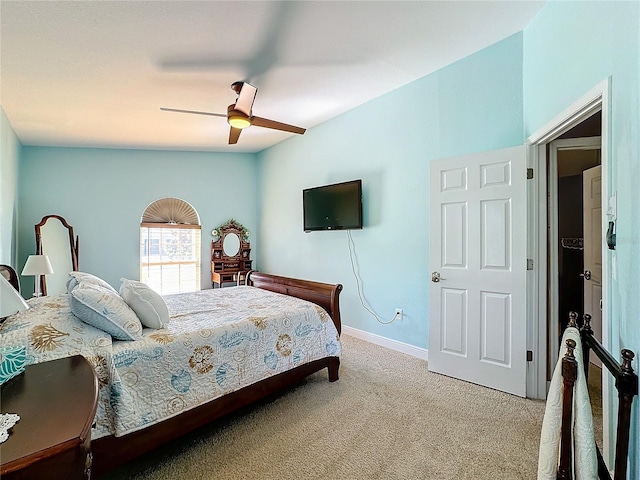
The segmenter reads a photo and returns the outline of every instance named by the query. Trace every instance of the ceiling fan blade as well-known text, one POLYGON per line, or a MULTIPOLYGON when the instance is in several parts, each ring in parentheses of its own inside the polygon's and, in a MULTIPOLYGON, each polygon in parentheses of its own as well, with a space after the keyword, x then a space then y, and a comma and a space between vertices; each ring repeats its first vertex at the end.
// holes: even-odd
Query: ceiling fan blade
POLYGON ((252 107, 258 88, 244 81, 241 88, 237 99, 235 105, 235 109, 244 113, 248 116, 250 116, 252 107))
POLYGON ((272 120, 259 117, 251 117, 251 125, 256 126, 279 130, 292 133, 301 134, 305 133, 306 129, 299 127, 279 122, 272 120))
POLYGON ((162 107, 159 108, 163 111, 165 111, 182 113, 195 114, 213 116, 225 118, 227 118, 227 114, 223 114, 207 112, 197 111, 178 109, 162 107))
POLYGON ((238 143, 238 139, 242 130, 242 129, 232 127, 230 128, 229 141, 229 145, 238 143))

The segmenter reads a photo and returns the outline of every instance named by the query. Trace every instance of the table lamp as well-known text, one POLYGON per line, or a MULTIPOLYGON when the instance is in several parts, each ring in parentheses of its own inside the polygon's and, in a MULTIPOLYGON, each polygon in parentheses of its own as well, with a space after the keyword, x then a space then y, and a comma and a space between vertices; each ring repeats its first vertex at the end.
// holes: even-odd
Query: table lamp
MULTIPOLYGON (((26 362, 26 346, 21 346, 4 346, 0 347, 0 386, 22 372, 25 368, 26 362)), ((8 281, 3 275, 0 275, 0 324, 7 317, 21 311, 28 309, 28 305, 19 293, 8 281)), ((4 426, 5 421, 12 420, 11 414, 2 414, 0 421, 0 426, 4 426)), ((8 438, 8 433, 0 429, 0 443, 8 438)))
POLYGON ((0 320, 1 320, 10 315, 29 308, 28 305, 19 293, 6 279, 3 275, 0 275, 0 320))
POLYGON ((40 289, 40 275, 53 274, 53 269, 47 255, 30 255, 27 260, 23 269, 22 275, 35 275, 35 280, 34 297, 38 297, 42 295, 40 289))

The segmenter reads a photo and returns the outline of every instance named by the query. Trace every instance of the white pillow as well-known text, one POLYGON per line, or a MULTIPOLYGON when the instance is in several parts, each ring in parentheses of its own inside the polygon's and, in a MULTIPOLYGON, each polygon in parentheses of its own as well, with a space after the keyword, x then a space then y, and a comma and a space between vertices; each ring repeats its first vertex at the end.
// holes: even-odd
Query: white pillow
POLYGON ((105 281, 98 277, 94 275, 89 273, 76 271, 71 271, 73 272, 69 272, 68 279, 66 284, 67 288, 67 292, 70 293, 79 283, 83 282, 101 286, 112 291, 112 292, 118 294, 117 290, 105 281))
POLYGON ((69 294, 69 300, 72 313, 84 322, 110 334, 113 338, 121 340, 134 340, 142 338, 142 326, 136 314, 118 294, 102 286, 84 282, 80 282, 69 294))
POLYGON ((137 281, 121 278, 120 295, 133 310, 137 315, 142 324, 146 327, 156 329, 164 328, 169 323, 169 312, 166 304, 162 296, 157 293, 144 283, 137 281))

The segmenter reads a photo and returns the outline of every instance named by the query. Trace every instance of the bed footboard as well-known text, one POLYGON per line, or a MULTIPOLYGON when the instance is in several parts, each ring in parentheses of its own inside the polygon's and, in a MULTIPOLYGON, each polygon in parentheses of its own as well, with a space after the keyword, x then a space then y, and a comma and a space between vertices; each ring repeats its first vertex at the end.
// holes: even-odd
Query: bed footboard
MULTIPOLYGON (((618 362, 593 335, 593 331, 590 325, 591 317, 588 313, 583 316, 584 324, 580 330, 585 376, 589 374, 589 354, 592 350, 615 379, 615 387, 618 392, 618 416, 613 480, 626 480, 632 404, 634 398, 638 393, 638 377, 631 365, 635 355, 631 350, 625 349, 621 351, 622 363, 618 362)), ((567 340, 567 353, 562 361, 562 369, 564 389, 563 394, 562 429, 561 437, 560 458, 557 479, 572 479, 571 464, 571 451, 572 443, 571 426, 573 399, 573 386, 577 377, 577 364, 572 352, 576 344, 571 340, 567 340)), ((612 479, 601 453, 596 445, 598 464, 598 479, 612 479)), ((570 312, 569 327, 576 327, 578 315, 574 312, 570 312)))
POLYGON ((577 377, 578 368, 578 364, 574 356, 574 350, 576 347, 576 342, 569 338, 566 342, 567 352, 562 360, 562 376, 563 384, 561 429, 562 433, 560 443, 560 455, 557 473, 557 480, 570 480, 573 478, 572 471, 572 453, 573 449, 572 434, 574 393, 574 388, 577 377))
MULTIPOLYGON (((638 395, 638 377, 631 365, 635 355, 633 351, 626 349, 621 350, 622 364, 618 362, 595 337, 590 324, 591 318, 590 314, 583 314, 584 323, 581 329, 581 336, 584 355, 585 367, 588 367, 589 354, 592 350, 615 379, 615 387, 618 392, 618 427, 616 435, 616 445, 614 469, 614 480, 626 479, 627 461, 628 457, 631 417, 631 409, 634 396, 638 395)), ((598 450, 599 470, 603 470, 607 474, 606 478, 610 478, 603 459, 598 450)), ((589 368, 584 368, 587 376, 589 368)))
POLYGON ((147 452, 200 427, 292 387, 308 376, 324 368, 328 368, 330 380, 332 370, 337 377, 339 359, 335 357, 328 357, 308 363, 230 393, 210 402, 146 428, 121 437, 109 436, 92 440, 91 445, 93 457, 92 473, 97 479, 101 475, 147 452))

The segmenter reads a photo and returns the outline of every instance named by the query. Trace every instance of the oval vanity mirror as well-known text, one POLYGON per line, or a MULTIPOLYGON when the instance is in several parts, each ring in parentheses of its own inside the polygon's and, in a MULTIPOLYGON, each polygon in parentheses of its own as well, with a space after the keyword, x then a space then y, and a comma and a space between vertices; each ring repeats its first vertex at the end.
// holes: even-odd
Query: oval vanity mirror
POLYGON ((240 247, 240 241, 239 236, 235 233, 228 233, 225 237, 223 241, 223 248, 225 256, 233 257, 237 255, 239 251, 240 247))
POLYGON ((44 217, 39 224, 35 225, 36 237, 36 245, 38 253, 48 256, 54 273, 41 276, 42 292, 47 295, 66 293, 66 284, 69 272, 78 270, 78 253, 77 238, 74 239, 73 229, 64 218, 56 215, 49 215, 44 217))

